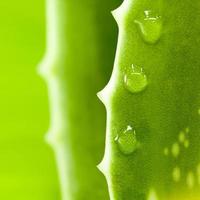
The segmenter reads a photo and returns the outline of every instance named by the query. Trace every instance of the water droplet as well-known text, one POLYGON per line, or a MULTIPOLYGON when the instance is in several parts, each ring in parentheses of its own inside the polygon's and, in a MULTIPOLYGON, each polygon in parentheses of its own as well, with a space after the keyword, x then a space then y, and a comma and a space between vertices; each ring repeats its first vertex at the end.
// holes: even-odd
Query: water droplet
POLYGON ((197 167, 197 172, 200 176, 200 162, 197 167))
POLYGON ((186 182, 189 188, 193 188, 195 180, 193 172, 189 172, 186 179, 186 182))
POLYGON ((126 130, 120 135, 115 138, 115 142, 116 141, 121 152, 127 155, 132 154, 139 146, 139 144, 136 137, 136 131, 130 126, 128 126, 126 130))
POLYGON ((180 150, 180 148, 178 143, 174 143, 172 146, 172 154, 174 157, 178 157, 180 150))
POLYGON ((184 147, 187 148, 189 147, 189 142, 190 141, 186 140, 184 142, 184 147))
POLYGON ((164 155, 167 156, 169 155, 169 150, 166 146, 166 148, 164 148, 164 155))
POLYGON ((142 36, 146 43, 154 44, 160 39, 162 30, 162 23, 161 16, 160 16, 156 13, 151 10, 148 10, 144 11, 144 18, 141 20, 135 20, 135 22, 138 26, 142 35, 142 36))
POLYGON ((129 91, 133 93, 137 93, 142 91, 146 88, 148 83, 147 78, 147 77, 143 71, 143 69, 139 67, 133 65, 129 68, 128 68, 124 77, 124 80, 125 86, 129 91))
POLYGON ((198 110, 198 114, 200 115, 200 107, 198 110))
POLYGON ((173 179, 175 182, 179 182, 180 181, 181 173, 180 168, 179 167, 175 167, 173 170, 172 174, 173 178, 173 179))
POLYGON ((186 133, 189 133, 190 129, 188 126, 185 130, 186 133))
POLYGON ((179 141, 180 143, 184 143, 185 139, 185 134, 182 130, 179 135, 179 141))
POLYGON ((198 183, 200 186, 200 162, 197 166, 197 173, 198 183))

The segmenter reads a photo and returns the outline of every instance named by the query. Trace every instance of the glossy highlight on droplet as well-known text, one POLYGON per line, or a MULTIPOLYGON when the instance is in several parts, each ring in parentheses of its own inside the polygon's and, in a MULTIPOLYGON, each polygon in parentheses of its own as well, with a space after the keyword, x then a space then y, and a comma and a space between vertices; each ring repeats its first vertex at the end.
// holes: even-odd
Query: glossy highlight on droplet
POLYGON ((160 39, 162 32, 162 20, 161 16, 154 12, 155 11, 150 10, 146 10, 145 12, 144 10, 144 18, 142 19, 138 19, 134 21, 137 24, 142 37, 144 40, 146 42, 150 44, 154 44, 160 39))
POLYGON ((127 155, 131 154, 138 149, 139 145, 139 142, 137 141, 136 132, 131 126, 127 126, 126 130, 121 134, 116 137, 115 140, 117 144, 119 149, 123 154, 127 155))
POLYGON ((147 77, 142 68, 133 65, 129 68, 128 68, 124 76, 124 82, 126 89, 130 91, 132 93, 138 93, 144 90, 148 84, 147 77))

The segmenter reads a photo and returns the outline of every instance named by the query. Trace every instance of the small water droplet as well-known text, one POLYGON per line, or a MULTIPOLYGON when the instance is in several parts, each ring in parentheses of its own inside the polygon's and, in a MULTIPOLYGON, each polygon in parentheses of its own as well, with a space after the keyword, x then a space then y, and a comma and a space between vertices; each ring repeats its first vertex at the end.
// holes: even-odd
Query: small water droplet
POLYGON ((200 115, 200 107, 198 110, 198 114, 200 115))
POLYGON ((195 180, 195 178, 193 172, 190 171, 187 176, 186 181, 187 184, 189 188, 193 188, 195 180))
POLYGON ((137 142, 136 131, 130 126, 128 126, 126 130, 120 135, 115 138, 115 140, 117 143, 119 148, 122 153, 127 155, 132 154, 137 148, 138 150, 139 144, 138 140, 137 142))
POLYGON ((179 141, 180 143, 184 143, 185 139, 185 134, 182 130, 179 135, 179 141))
POLYGON ((200 176, 200 162, 197 166, 197 172, 200 176))
POLYGON ((200 162, 197 166, 197 173, 198 183, 200 186, 200 162))
POLYGON ((187 148, 189 147, 189 142, 190 141, 186 140, 184 142, 184 147, 187 148))
POLYGON ((169 150, 166 146, 166 148, 164 148, 164 155, 167 156, 169 155, 169 150))
POLYGON ((172 146, 172 154, 174 157, 178 157, 180 150, 180 148, 178 143, 174 143, 172 146))
POLYGON ((185 130, 186 133, 189 133, 190 129, 188 126, 185 130))
POLYGON ((129 91, 133 93, 137 93, 142 91, 146 88, 148 84, 147 77, 143 71, 143 69, 139 67, 133 65, 129 68, 128 68, 124 77, 124 80, 125 86, 129 91))
POLYGON ((173 170, 172 174, 173 178, 173 179, 175 182, 179 182, 180 181, 181 173, 180 168, 179 167, 175 167, 173 170))
POLYGON ((154 44, 160 39, 162 30, 162 21, 161 16, 151 10, 148 10, 144 11, 144 18, 141 20, 135 20, 136 25, 137 24, 139 28, 143 38, 147 43, 154 44))

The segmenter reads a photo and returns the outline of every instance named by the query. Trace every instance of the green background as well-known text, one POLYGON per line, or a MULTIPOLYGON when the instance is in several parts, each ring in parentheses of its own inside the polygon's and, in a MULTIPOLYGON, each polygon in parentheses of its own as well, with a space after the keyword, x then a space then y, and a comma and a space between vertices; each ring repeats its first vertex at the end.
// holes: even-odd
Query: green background
POLYGON ((37 65, 43 57, 45 50, 45 2, 42 0, 31 0, 27 1, 23 0, 13 0, 9 1, 3 0, 0 3, 0 95, 0 199, 5 200, 41 200, 55 200, 60 199, 58 185, 55 162, 53 153, 50 147, 45 143, 44 138, 45 133, 48 129, 49 120, 47 91, 45 83, 37 74, 37 65))

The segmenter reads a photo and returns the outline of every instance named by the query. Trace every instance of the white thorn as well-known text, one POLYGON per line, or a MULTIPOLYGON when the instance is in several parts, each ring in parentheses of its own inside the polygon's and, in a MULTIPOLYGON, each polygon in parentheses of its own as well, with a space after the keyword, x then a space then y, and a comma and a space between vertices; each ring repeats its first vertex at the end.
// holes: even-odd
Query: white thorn
POLYGON ((55 140, 54 134, 52 130, 50 130, 45 134, 45 138, 44 138, 46 143, 50 145, 54 145, 55 141, 54 138, 55 140))
POLYGON ((97 165, 97 167, 99 170, 100 171, 104 174, 104 168, 103 161, 97 165))
POLYGON ((119 11, 121 11, 120 7, 116 9, 111 12, 111 13, 116 21, 118 23, 120 20, 121 12, 119 11))
POLYGON ((108 88, 108 84, 104 89, 97 93, 98 98, 100 99, 105 106, 108 104, 109 100, 110 93, 108 88))

